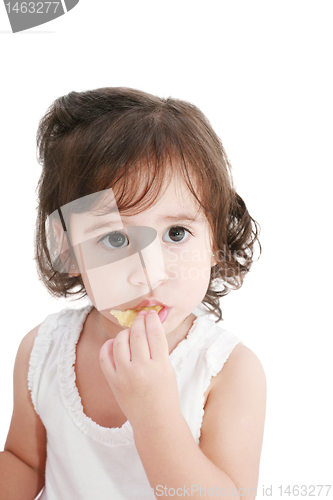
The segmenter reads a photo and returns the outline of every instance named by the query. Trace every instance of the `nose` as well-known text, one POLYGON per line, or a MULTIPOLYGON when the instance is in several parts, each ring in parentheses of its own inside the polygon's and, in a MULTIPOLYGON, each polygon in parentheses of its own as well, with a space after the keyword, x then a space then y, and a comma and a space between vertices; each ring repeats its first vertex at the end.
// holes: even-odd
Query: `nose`
POLYGON ((154 252, 150 251, 148 256, 145 259, 139 251, 141 265, 131 272, 129 279, 130 283, 135 286, 148 285, 150 293, 156 288, 168 280, 168 276, 165 269, 163 256, 161 252, 156 251, 154 252))
POLYGON ((168 280, 168 275, 165 269, 164 262, 160 263, 157 262, 148 264, 144 270, 149 287, 151 292, 160 285, 164 283, 168 280))
POLYGON ((168 276, 165 267, 163 252, 156 230, 149 227, 131 227, 130 230, 132 234, 129 236, 136 236, 136 238, 131 238, 138 243, 135 249, 133 244, 132 249, 136 250, 138 257, 139 255, 140 262, 132 271, 129 277, 129 282, 135 286, 141 285, 147 285, 150 292, 168 279, 168 276))
POLYGON ((156 239, 155 243, 138 252, 141 265, 134 270, 129 277, 129 280, 131 284, 136 286, 145 284, 148 285, 150 292, 169 279, 165 267, 162 248, 156 239))

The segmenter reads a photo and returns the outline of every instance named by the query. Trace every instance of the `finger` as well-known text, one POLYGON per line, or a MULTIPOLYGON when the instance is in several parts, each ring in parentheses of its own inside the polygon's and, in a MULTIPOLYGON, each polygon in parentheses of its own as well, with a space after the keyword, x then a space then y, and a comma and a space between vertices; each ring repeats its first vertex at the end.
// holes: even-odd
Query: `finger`
POLYGON ((113 357, 116 369, 121 365, 126 364, 130 362, 130 354, 129 339, 130 329, 126 329, 119 332, 115 338, 113 342, 113 357))
POLYGON ((150 352, 148 343, 147 338, 146 330, 145 317, 147 313, 146 311, 141 311, 136 317, 132 326, 130 336, 130 342, 131 358, 132 362, 141 362, 150 359, 150 352))
POLYGON ((116 370, 116 367, 114 362, 113 353, 113 345, 114 339, 110 339, 104 343, 100 351, 99 358, 102 370, 104 374, 108 379, 111 375, 111 377, 115 374, 116 370))
POLYGON ((169 354, 168 345, 165 333, 165 330, 162 324, 156 311, 152 310, 147 313, 146 319, 146 324, 148 343, 150 351, 150 355, 152 359, 161 359, 168 358, 169 354))

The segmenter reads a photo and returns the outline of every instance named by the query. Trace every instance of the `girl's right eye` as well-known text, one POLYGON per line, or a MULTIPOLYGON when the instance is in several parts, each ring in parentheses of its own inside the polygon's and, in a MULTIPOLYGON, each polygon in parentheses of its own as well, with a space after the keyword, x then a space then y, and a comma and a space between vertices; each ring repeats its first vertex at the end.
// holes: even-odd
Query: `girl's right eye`
POLYGON ((99 240, 99 242, 103 242, 103 245, 107 248, 113 250, 119 249, 120 248, 124 248, 124 244, 127 240, 127 244, 129 243, 126 235, 123 233, 119 231, 115 231, 113 232, 108 234, 99 240))

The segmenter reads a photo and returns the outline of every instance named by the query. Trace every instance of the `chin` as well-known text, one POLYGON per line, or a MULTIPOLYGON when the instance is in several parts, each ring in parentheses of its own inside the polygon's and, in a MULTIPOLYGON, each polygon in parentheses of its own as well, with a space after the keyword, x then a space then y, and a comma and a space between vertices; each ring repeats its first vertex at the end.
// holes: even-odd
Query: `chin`
POLYGON ((107 309, 99 310, 98 312, 109 321, 113 324, 117 326, 120 326, 118 320, 113 316, 110 313, 111 308, 109 308, 107 309))

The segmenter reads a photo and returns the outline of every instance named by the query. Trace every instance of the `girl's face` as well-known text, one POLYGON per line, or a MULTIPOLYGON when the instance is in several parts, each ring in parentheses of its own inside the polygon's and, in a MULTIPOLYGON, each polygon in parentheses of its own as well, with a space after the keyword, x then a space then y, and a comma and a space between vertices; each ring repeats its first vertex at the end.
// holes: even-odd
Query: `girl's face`
MULTIPOLYGON (((211 268, 217 263, 212 255, 212 249, 209 225, 205 215, 198 211, 196 200, 182 181, 172 181, 160 195, 155 204, 148 209, 136 215, 120 213, 116 210, 105 215, 88 212, 80 214, 72 214, 70 218, 70 233, 75 255, 88 296, 100 314, 115 326, 119 326, 118 320, 109 312, 113 309, 124 310, 137 308, 144 299, 154 299, 165 306, 168 313, 163 323, 166 333, 173 331, 187 318, 203 299, 208 288, 211 268)), ((102 201, 107 201, 109 206, 116 206, 112 190, 106 191, 102 201)))

